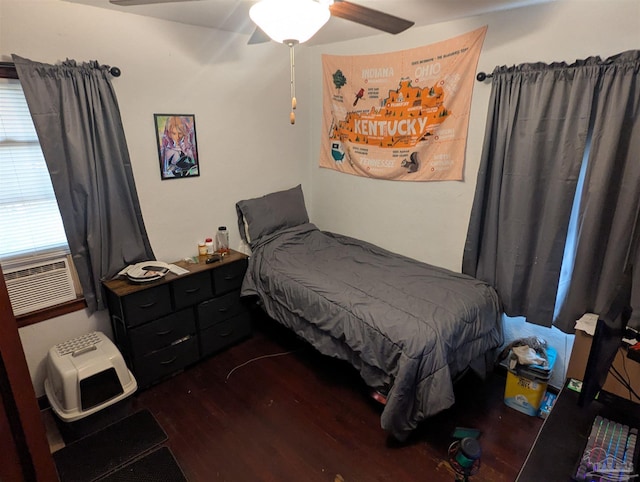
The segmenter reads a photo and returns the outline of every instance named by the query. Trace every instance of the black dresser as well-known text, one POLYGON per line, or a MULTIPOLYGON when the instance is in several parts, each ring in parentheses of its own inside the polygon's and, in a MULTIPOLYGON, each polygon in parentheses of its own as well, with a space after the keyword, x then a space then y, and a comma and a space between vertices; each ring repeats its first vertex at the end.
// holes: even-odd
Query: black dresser
POLYGON ((104 283, 114 336, 114 341, 137 380, 139 387, 145 388, 162 379, 172 375, 203 358, 211 355, 251 335, 251 322, 248 307, 240 300, 240 289, 247 266, 247 256, 232 250, 221 262, 205 264, 206 256, 201 256, 198 263, 186 263, 182 261, 174 263, 190 272, 179 276, 169 273, 162 279, 142 284, 136 284, 124 279, 109 280, 104 283))

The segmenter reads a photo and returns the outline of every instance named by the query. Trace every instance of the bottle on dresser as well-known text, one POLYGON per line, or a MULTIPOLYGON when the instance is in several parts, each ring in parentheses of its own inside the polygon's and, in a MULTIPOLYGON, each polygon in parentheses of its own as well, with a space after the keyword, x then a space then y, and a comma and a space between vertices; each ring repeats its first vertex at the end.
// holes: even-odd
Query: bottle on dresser
POLYGON ((214 252, 214 243, 212 238, 206 238, 205 242, 206 248, 206 254, 213 254, 214 252))
POLYGON ((226 226, 220 226, 216 234, 216 252, 225 253, 229 252, 229 235, 226 226))

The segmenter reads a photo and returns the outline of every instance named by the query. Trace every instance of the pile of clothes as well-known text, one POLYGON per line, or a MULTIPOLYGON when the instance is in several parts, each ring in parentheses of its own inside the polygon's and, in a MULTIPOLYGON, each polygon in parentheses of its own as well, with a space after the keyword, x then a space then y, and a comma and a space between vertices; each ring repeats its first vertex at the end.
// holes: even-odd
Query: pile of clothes
POLYGON ((500 355, 499 360, 501 361, 507 358, 507 366, 510 371, 520 376, 541 381, 548 381, 551 377, 553 367, 557 354, 556 350, 547 343, 544 339, 535 336, 531 336, 514 341, 504 348, 500 355))

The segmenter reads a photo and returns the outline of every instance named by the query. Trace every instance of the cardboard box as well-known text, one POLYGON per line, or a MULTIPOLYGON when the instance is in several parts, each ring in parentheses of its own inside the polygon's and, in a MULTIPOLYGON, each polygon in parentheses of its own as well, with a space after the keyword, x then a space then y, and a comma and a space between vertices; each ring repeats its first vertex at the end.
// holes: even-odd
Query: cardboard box
MULTIPOLYGON (((572 351, 567 369, 567 378, 573 378, 579 380, 583 380, 589 354, 593 337, 583 331, 578 330, 576 332, 572 351)), ((630 359, 626 358, 626 353, 620 349, 614 360, 613 365, 616 369, 626 377, 628 373, 631 384, 637 391, 640 386, 640 364, 630 359)), ((603 389, 624 398, 629 399, 630 397, 629 391, 610 374, 606 380, 603 389)))
POLYGON ((540 418, 546 419, 550 413, 557 397, 554 393, 547 392, 543 398, 538 414, 540 418))

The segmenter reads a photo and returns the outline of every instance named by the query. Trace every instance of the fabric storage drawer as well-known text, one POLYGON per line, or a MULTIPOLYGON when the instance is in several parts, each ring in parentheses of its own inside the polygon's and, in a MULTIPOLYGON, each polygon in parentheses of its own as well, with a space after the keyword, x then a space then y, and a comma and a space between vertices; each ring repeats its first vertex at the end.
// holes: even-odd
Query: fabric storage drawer
POLYGON ((150 320, 169 314, 172 310, 169 285, 165 284, 151 288, 136 292, 126 296, 122 299, 124 316, 124 321, 128 327, 136 326, 150 320))
POLYGON ((145 387, 158 380, 181 370, 187 366, 196 362, 199 358, 199 352, 196 337, 191 336, 185 340, 176 344, 140 357, 137 356, 134 362, 135 368, 134 374, 140 386, 145 387))
POLYGON ((215 324, 209 328, 200 332, 201 355, 206 356, 216 352, 242 339, 251 335, 251 325, 249 312, 246 312, 242 314, 215 324))
MULTIPOLYGON (((198 263, 175 262, 189 272, 182 275, 168 272, 162 280, 137 284, 121 277, 103 281, 115 343, 141 388, 145 388, 180 371, 186 366, 196 362, 202 357, 200 337, 202 331, 207 331, 216 325, 249 312, 248 307, 240 303, 240 289, 248 263, 246 255, 230 249, 221 262, 207 263, 204 256, 198 258, 198 263), (199 318, 205 328, 201 328, 199 318), (217 290, 213 282, 218 284, 217 290)), ((234 325, 217 327, 220 331, 210 331, 205 347, 210 351, 234 342, 244 334, 251 335, 247 319, 240 331, 234 325)))
POLYGON ((189 308, 137 327, 130 331, 131 348, 136 353, 145 354, 163 348, 180 339, 196 332, 194 309, 189 308))
POLYGON ((219 297, 206 301, 198 305, 198 326, 201 331, 226 319, 240 314, 245 308, 240 301, 240 289, 219 297))
POLYGON ((210 276, 207 272, 197 273, 174 281, 172 284, 174 304, 176 310, 195 304, 210 298, 213 296, 213 289, 210 276))
POLYGON ((214 289, 216 294, 221 294, 233 290, 240 289, 248 263, 247 259, 243 259, 226 265, 222 265, 213 270, 214 289))

